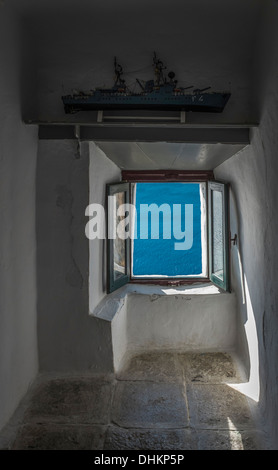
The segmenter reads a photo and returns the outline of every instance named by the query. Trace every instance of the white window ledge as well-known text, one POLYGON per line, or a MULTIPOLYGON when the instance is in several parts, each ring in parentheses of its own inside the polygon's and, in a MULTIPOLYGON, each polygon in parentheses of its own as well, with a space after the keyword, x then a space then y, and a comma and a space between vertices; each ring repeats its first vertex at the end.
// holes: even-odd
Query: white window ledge
POLYGON ((103 300, 99 303, 90 315, 111 322, 115 316, 124 306, 127 296, 131 294, 149 295, 154 301, 161 296, 178 296, 179 300, 182 296, 186 300, 190 300, 190 296, 208 295, 229 294, 211 283, 207 284, 200 283, 189 286, 166 287, 168 286, 133 284, 128 284, 114 292, 105 296, 103 300))

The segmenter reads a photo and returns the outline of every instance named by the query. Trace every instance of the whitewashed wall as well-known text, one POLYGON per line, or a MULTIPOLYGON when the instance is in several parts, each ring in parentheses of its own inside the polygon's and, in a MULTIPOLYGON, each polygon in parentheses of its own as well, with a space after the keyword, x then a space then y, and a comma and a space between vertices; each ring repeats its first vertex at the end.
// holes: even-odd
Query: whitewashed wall
POLYGON ((260 109, 260 127, 251 134, 251 147, 235 156, 217 168, 215 173, 218 178, 222 178, 231 182, 234 205, 237 209, 237 228, 234 220, 234 230, 238 230, 239 245, 233 248, 233 285, 238 295, 241 332, 240 346, 249 364, 249 382, 244 389, 252 397, 257 405, 258 415, 269 431, 269 443, 273 448, 278 449, 278 419, 277 385, 278 369, 277 363, 278 351, 278 316, 278 296, 277 292, 278 278, 278 251, 277 244, 278 222, 278 186, 277 182, 278 168, 278 130, 278 35, 277 31, 278 13, 278 3, 272 0, 266 2, 267 8, 254 65, 256 73, 254 87, 259 95, 257 104, 260 109))

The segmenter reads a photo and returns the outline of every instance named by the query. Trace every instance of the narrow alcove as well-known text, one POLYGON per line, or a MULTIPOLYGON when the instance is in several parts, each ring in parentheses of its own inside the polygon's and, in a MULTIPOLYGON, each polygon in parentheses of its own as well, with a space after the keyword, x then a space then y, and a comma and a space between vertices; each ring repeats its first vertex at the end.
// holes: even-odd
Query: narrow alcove
MULTIPOLYGON (((220 386, 219 403, 224 406, 223 397, 247 397, 267 438, 265 447, 277 448, 278 437, 277 370, 277 247, 277 96, 278 4, 276 0, 211 0, 166 1, 140 2, 104 0, 100 2, 67 0, 11 0, 0 2, 0 88, 1 116, 0 137, 1 223, 0 246, 1 308, 0 429, 6 425, 32 382, 46 378, 48 374, 104 375, 104 383, 96 382, 92 397, 104 396, 102 415, 105 421, 112 391, 110 378, 119 372, 116 381, 140 379, 146 353, 150 361, 145 370, 147 381, 182 377, 190 390, 187 398, 195 407, 207 400, 212 379, 220 386), (106 185, 121 182, 123 172, 170 171, 212 171, 215 180, 229 183, 230 245, 230 292, 210 284, 164 285, 131 283, 107 295, 106 240, 89 241, 84 230, 91 215, 85 212, 90 203, 106 204, 106 185), (103 110, 65 115, 61 97, 76 90, 110 87, 113 80, 113 61, 116 54, 126 73, 128 85, 132 74, 142 82, 150 79, 154 49, 184 86, 232 92, 223 113, 186 113, 144 117, 139 109, 124 118, 103 110), (232 352, 245 380, 235 381, 224 351, 232 352), (197 366, 200 362, 209 373, 199 388, 197 366), (225 374, 216 375, 221 361, 228 366, 225 374), (206 363, 201 351, 208 353, 206 363)), ((76 406, 77 390, 88 396, 83 378, 81 389, 74 379, 68 384, 60 378, 57 384, 46 385, 55 407, 55 390, 62 390, 62 395, 76 406)), ((245 425, 234 407, 220 422, 232 440, 235 432, 245 425)), ((31 426, 43 438, 40 416, 30 413, 25 430, 31 426)), ((108 441, 117 432, 111 420, 101 424, 97 415, 95 426, 104 426, 108 441)), ((180 441, 182 430, 172 433, 166 429, 162 442, 180 441)), ((56 423, 50 422, 50 433, 63 432, 59 415, 56 423)), ((114 411, 113 420, 124 425, 124 409, 114 411)), ((129 388, 139 400, 141 384, 129 388)), ((116 396, 124 396, 125 385, 118 384, 116 396)), ((148 442, 149 430, 143 433, 143 442, 148 442)), ((157 385, 151 386, 156 404, 157 385)), ((173 419, 184 429, 188 423, 173 419)), ((206 430, 207 420, 200 434, 201 441, 206 430)), ((94 428, 87 434, 95 439, 94 428)), ((195 417, 203 419, 195 408, 195 417)))

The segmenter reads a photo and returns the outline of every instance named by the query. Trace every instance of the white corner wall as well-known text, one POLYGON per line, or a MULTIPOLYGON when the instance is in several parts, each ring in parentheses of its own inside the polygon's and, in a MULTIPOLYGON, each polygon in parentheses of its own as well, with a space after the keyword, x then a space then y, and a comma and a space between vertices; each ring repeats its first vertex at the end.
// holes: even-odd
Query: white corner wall
POLYGON ((239 347, 248 365, 249 381, 242 391, 253 399, 257 412, 267 434, 267 444, 274 449, 278 449, 278 412, 277 387, 278 367, 277 363, 278 351, 278 297, 277 293, 278 277, 278 251, 277 244, 278 222, 277 210, 278 206, 278 186, 277 182, 278 168, 278 105, 278 65, 277 61, 278 49, 278 2, 266 0, 266 13, 254 65, 254 85, 261 116, 259 128, 251 132, 251 146, 224 163, 215 170, 216 178, 231 182, 232 201, 234 209, 233 233, 237 231, 239 243, 232 251, 233 286, 237 293, 238 300, 239 321, 241 325, 241 334, 239 340, 239 347))
POLYGON ((113 359, 113 369, 117 373, 129 358, 138 353, 157 350, 178 351, 182 352, 195 351, 201 352, 210 351, 235 352, 237 333, 236 308, 236 297, 234 293, 225 293, 213 285, 197 285, 177 288, 129 284, 106 296, 94 311, 94 316, 110 325, 113 359))
POLYGON ((21 118, 21 58, 22 38, 19 20, 11 13, 8 5, 0 5, 0 11, 0 174, 0 189, 1 211, 0 238, 0 390, 0 429, 4 426, 12 414, 34 378, 38 369, 37 336, 36 303, 36 275, 35 188, 37 145, 37 127, 23 125, 21 118))
POLYGON ((205 293, 208 288, 200 286, 195 292, 186 288, 183 294, 178 292, 174 295, 165 295, 132 293, 128 296, 127 313, 127 330, 128 350, 131 354, 132 351, 165 350, 196 351, 233 351, 236 343, 236 310, 235 293, 205 293))
MULTIPOLYGON (((106 184, 121 182, 121 171, 104 153, 97 145, 90 141, 89 146, 89 185, 90 189, 89 200, 89 204, 100 204, 106 209, 106 184)), ((97 306, 106 295, 106 240, 97 238, 89 241, 89 273, 89 309, 92 314, 97 306)))

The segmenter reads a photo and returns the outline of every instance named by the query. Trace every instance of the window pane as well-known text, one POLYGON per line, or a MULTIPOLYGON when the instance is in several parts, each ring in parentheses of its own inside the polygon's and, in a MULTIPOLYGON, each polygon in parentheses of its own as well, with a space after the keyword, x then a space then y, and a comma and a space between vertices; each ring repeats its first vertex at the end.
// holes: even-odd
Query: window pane
POLYGON ((205 183, 192 183, 172 182, 162 183, 137 183, 135 189, 135 197, 136 213, 135 230, 136 236, 133 243, 133 269, 132 273, 134 277, 206 277, 207 270, 206 187, 205 183))
POLYGON ((123 205, 129 204, 129 184, 126 183, 109 184, 107 188, 108 202, 108 228, 107 255, 108 259, 107 265, 108 269, 107 274, 107 291, 108 293, 112 292, 126 284, 129 280, 130 268, 130 262, 129 258, 130 250, 130 241, 127 237, 129 227, 129 223, 126 219, 126 207, 120 207, 123 205))
POLYGON ((222 280, 224 280, 224 251, 223 228, 223 192, 212 190, 212 200, 213 210, 212 225, 213 235, 212 233, 213 241, 213 260, 212 258, 213 267, 212 271, 216 276, 222 280))
POLYGON ((126 247, 124 236, 124 225, 119 223, 124 220, 124 215, 118 215, 118 207, 125 203, 125 192, 119 192, 114 195, 116 202, 116 208, 115 206, 116 214, 114 215, 115 227, 115 231, 116 237, 113 242, 114 262, 114 280, 118 279, 122 276, 126 274, 126 254, 125 245, 126 247))
POLYGON ((208 200, 209 204, 209 274, 211 281, 219 287, 227 291, 230 291, 229 260, 229 217, 228 213, 229 205, 229 186, 225 183, 214 181, 210 181, 208 184, 209 196, 208 200))

